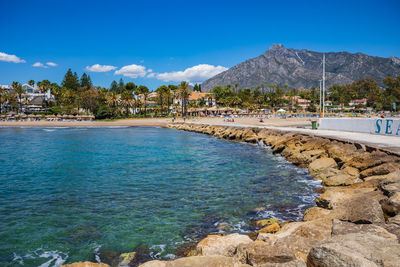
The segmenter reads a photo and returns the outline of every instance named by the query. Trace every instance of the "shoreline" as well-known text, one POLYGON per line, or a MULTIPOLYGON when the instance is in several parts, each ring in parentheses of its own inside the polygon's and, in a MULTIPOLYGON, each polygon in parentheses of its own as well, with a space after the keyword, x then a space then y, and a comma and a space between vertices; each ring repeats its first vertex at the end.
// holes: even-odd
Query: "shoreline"
POLYGON ((118 126, 123 127, 132 127, 137 126, 141 127, 145 126, 152 127, 162 127, 166 128, 169 123, 171 123, 171 119, 145 118, 147 119, 126 119, 111 121, 0 121, 0 127, 114 127, 118 126))
MULTIPOLYGON (((172 118, 136 118, 132 119, 122 119, 111 121, 102 121, 104 120, 96 121, 47 121, 43 120, 37 121, 0 121, 0 127, 6 127, 4 126, 15 127, 25 126, 34 127, 85 127, 118 126, 143 126, 166 127, 172 123, 172 118)), ((235 118, 236 122, 231 122, 232 125, 239 125, 244 124, 258 126, 295 126, 311 124, 309 120, 304 118, 297 118, 283 119, 277 118, 265 119, 265 123, 260 123, 258 118, 245 117, 243 118, 235 118)), ((186 123, 194 123, 215 124, 224 122, 223 118, 219 117, 194 117, 186 120, 186 123)), ((183 123, 183 119, 179 118, 174 123, 183 123)))
POLYGON ((400 203, 397 199, 400 194, 400 157, 373 147, 360 146, 341 140, 336 140, 326 137, 309 134, 254 127, 241 128, 237 127, 200 124, 172 124, 170 128, 212 135, 218 138, 253 143, 261 142, 270 147, 275 154, 279 154, 297 166, 307 168, 316 180, 322 180, 323 187, 318 191, 319 195, 315 201, 317 205, 305 211, 302 222, 277 222, 272 218, 255 222, 260 227, 257 232, 246 235, 237 234, 221 235, 209 235, 197 244, 194 250, 188 251, 186 256, 172 261, 163 261, 155 260, 139 265, 143 267, 192 266, 220 266, 224 264, 228 266, 338 266, 346 265, 357 266, 396 266, 400 259, 400 203))
MULTIPOLYGON (((278 154, 295 165, 309 170, 316 180, 322 180, 323 187, 318 189, 319 195, 315 201, 316 205, 305 212, 301 222, 279 222, 274 218, 255 221, 258 231, 247 234, 211 234, 183 253, 184 257, 169 261, 152 260, 141 265, 135 258, 135 252, 120 254, 121 263, 128 256, 127 266, 131 261, 136 263, 131 266, 152 267, 191 266, 334 266, 347 265, 358 266, 372 265, 396 266, 400 259, 400 186, 400 157, 379 148, 336 139, 293 130, 252 126, 244 127, 195 123, 177 123, 166 125, 170 128, 206 134, 222 139, 263 144, 271 148, 274 154, 278 154), (329 262, 332 258, 340 260, 338 265, 336 261, 329 262)), ((93 267, 109 265, 93 263, 93 267)), ((63 266, 86 266, 77 264, 63 266)), ((158 126, 154 123, 150 126, 158 126)))

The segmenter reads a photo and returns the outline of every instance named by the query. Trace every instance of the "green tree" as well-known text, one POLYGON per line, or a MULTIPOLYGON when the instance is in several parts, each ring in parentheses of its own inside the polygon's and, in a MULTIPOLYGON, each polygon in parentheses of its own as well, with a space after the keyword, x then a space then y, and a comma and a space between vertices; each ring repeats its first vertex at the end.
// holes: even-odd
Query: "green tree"
POLYGON ((82 101, 81 103, 83 108, 90 111, 92 114, 96 114, 97 113, 97 109, 99 105, 98 96, 98 91, 92 88, 86 90, 81 93, 81 97, 82 101))
POLYGON ((122 92, 124 88, 124 82, 122 78, 120 78, 118 85, 118 93, 122 93, 122 92))
POLYGON ((121 96, 121 103, 124 108, 125 108, 127 118, 129 116, 129 112, 131 107, 135 105, 135 100, 133 96, 133 89, 131 90, 126 88, 122 91, 121 96))
POLYGON ((84 88, 84 90, 88 90, 93 86, 90 76, 85 73, 83 73, 80 80, 80 87, 84 88))
POLYGON ((61 85, 66 88, 70 90, 77 91, 80 85, 77 74, 76 73, 72 73, 71 69, 68 69, 67 73, 65 75, 61 85))
POLYGON ((110 87, 110 91, 116 93, 118 92, 118 84, 115 80, 111 83, 110 87))
POLYGON ((5 88, 3 88, 0 84, 0 114, 2 113, 3 109, 2 109, 6 102, 6 92, 5 88))
POLYGON ((136 90, 138 94, 143 96, 144 113, 145 118, 147 115, 147 100, 149 93, 149 89, 145 86, 144 85, 140 85, 137 89, 138 90, 136 90))
POLYGON ((33 87, 35 85, 35 81, 34 80, 30 80, 29 79, 28 84, 33 87))
POLYGON ((187 101, 191 93, 191 89, 189 85, 186 81, 183 81, 178 87, 179 93, 180 99, 181 97, 182 105, 182 112, 183 116, 186 116, 187 108, 187 101))
MULTIPOLYGON (((159 102, 161 109, 161 113, 163 113, 163 107, 165 103, 165 99, 168 99, 169 96, 168 95, 169 88, 165 85, 163 85, 156 89, 156 91, 159 96, 159 102)), ((169 105, 169 101, 167 100, 168 102, 169 105)), ((168 106, 167 107, 168 109, 168 106)))
POLYGON ((387 110, 391 110, 392 108, 392 104, 396 102, 396 107, 397 111, 399 109, 400 101, 400 75, 396 78, 390 76, 384 79, 383 82, 386 87, 381 97, 381 107, 387 110))
POLYGON ((18 82, 14 81, 12 84, 12 88, 13 88, 18 98, 19 107, 18 109, 18 113, 21 113, 22 111, 22 101, 23 95, 25 92, 25 91, 22 87, 22 85, 18 82))

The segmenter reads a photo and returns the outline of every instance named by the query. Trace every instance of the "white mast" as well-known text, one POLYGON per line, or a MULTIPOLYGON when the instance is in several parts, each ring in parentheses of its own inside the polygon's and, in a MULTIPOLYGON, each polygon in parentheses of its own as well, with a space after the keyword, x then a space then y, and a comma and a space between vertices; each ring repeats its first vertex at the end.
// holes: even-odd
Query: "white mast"
POLYGON ((319 116, 321 119, 322 114, 321 116, 322 112, 322 80, 319 80, 320 84, 319 85, 319 116))
POLYGON ((323 87, 322 89, 323 93, 322 106, 322 117, 324 117, 325 111, 325 54, 323 54, 323 72, 322 83, 323 87))

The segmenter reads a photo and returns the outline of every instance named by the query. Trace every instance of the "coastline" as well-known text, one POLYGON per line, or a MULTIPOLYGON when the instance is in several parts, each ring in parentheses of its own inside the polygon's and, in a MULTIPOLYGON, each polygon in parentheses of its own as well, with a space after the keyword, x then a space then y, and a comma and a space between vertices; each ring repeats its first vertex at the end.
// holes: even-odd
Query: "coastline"
MULTIPOLYGON (((301 222, 279 222, 272 218, 253 222, 259 231, 247 234, 230 234, 226 235, 214 234, 208 236, 182 253, 184 257, 169 261, 152 260, 141 265, 135 258, 135 252, 121 254, 120 261, 127 264, 118 266, 163 267, 176 266, 339 266, 343 265, 362 266, 368 265, 373 266, 395 266, 400 260, 400 201, 400 157, 376 147, 336 139, 293 130, 252 126, 241 127, 237 125, 228 126, 203 124, 198 121, 191 123, 178 123, 170 124, 165 120, 166 125, 170 128, 212 135, 218 138, 235 141, 264 144, 272 149, 273 153, 279 154, 297 166, 308 169, 315 179, 322 180, 322 186, 318 191, 319 195, 316 200, 316 205, 306 211, 301 222)), ((109 266, 105 264, 91 263, 91 266, 109 266)), ((65 266, 87 266, 77 263, 65 266)), ((156 123, 143 125, 146 126, 161 126, 156 123)), ((110 126, 124 126, 119 123, 110 126)), ((138 124, 128 126, 142 126, 138 124)))
POLYGON ((373 147, 361 146, 343 141, 303 133, 251 127, 237 127, 196 124, 172 124, 170 128, 212 135, 224 139, 254 143, 263 143, 272 148, 273 153, 281 155, 296 165, 308 169, 315 179, 322 180, 323 187, 318 191, 319 195, 316 200, 316 205, 306 211, 301 222, 278 222, 272 218, 255 222, 259 230, 248 235, 232 234, 223 236, 219 235, 210 235, 198 243, 194 249, 187 252, 186 256, 172 261, 152 261, 139 265, 143 267, 180 266, 343 266, 396 266, 400 260, 400 181, 400 157, 373 147))
MULTIPOLYGON (((47 121, 43 120, 39 121, 0 121, 0 127, 6 126, 9 127, 93 127, 116 126, 138 126, 161 127, 166 127, 172 122, 172 118, 137 118, 133 119, 123 119, 111 121, 102 121, 104 120, 96 121, 47 121)), ((309 119, 301 118, 297 118, 283 119, 277 118, 265 119, 265 123, 260 123, 258 118, 253 118, 248 117, 244 118, 238 118, 233 122, 229 123, 232 125, 238 125, 245 124, 257 126, 288 126, 311 125, 309 119)), ((186 120, 187 123, 195 123, 214 124, 223 123, 223 118, 219 117, 208 118, 207 116, 202 118, 191 118, 186 120)), ((175 123, 181 123, 184 121, 180 118, 178 118, 175 123)))
POLYGON ((167 127, 168 123, 171 123, 171 119, 163 119, 155 118, 153 119, 149 118, 144 119, 126 119, 111 121, 43 121, 45 120, 37 121, 0 121, 0 127, 107 127, 124 126, 131 127, 138 126, 161 127, 167 127))

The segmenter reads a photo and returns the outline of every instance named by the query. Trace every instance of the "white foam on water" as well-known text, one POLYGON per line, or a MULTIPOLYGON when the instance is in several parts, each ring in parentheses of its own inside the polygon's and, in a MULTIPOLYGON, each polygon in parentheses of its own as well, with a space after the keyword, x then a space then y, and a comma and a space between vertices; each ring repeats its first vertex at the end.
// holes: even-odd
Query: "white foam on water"
POLYGON ((13 253, 13 260, 11 261, 16 262, 21 265, 24 265, 24 262, 22 257, 18 255, 14 252, 13 253))
POLYGON ((164 256, 166 259, 172 260, 176 258, 177 257, 173 254, 168 254, 164 256))
POLYGON ((47 259, 47 261, 39 265, 38 267, 58 267, 62 265, 67 259, 68 258, 68 254, 58 251, 46 251, 42 248, 39 248, 32 252, 33 253, 28 253, 22 256, 17 254, 14 251, 13 255, 14 255, 12 262, 13 262, 20 265, 24 265, 24 259, 28 260, 43 259, 47 259))
POLYGON ((64 253, 57 251, 44 251, 37 256, 40 258, 50 258, 48 261, 40 265, 39 267, 56 267, 60 266, 65 262, 68 257, 68 255, 64 253))
POLYGON ((99 255, 99 250, 101 247, 101 245, 96 245, 94 249, 95 259, 98 263, 102 263, 99 255))
POLYGON ((159 258, 164 251, 165 251, 166 245, 167 244, 161 244, 157 245, 154 245, 149 248, 154 251, 150 252, 150 257, 154 259, 155 259, 159 258))

